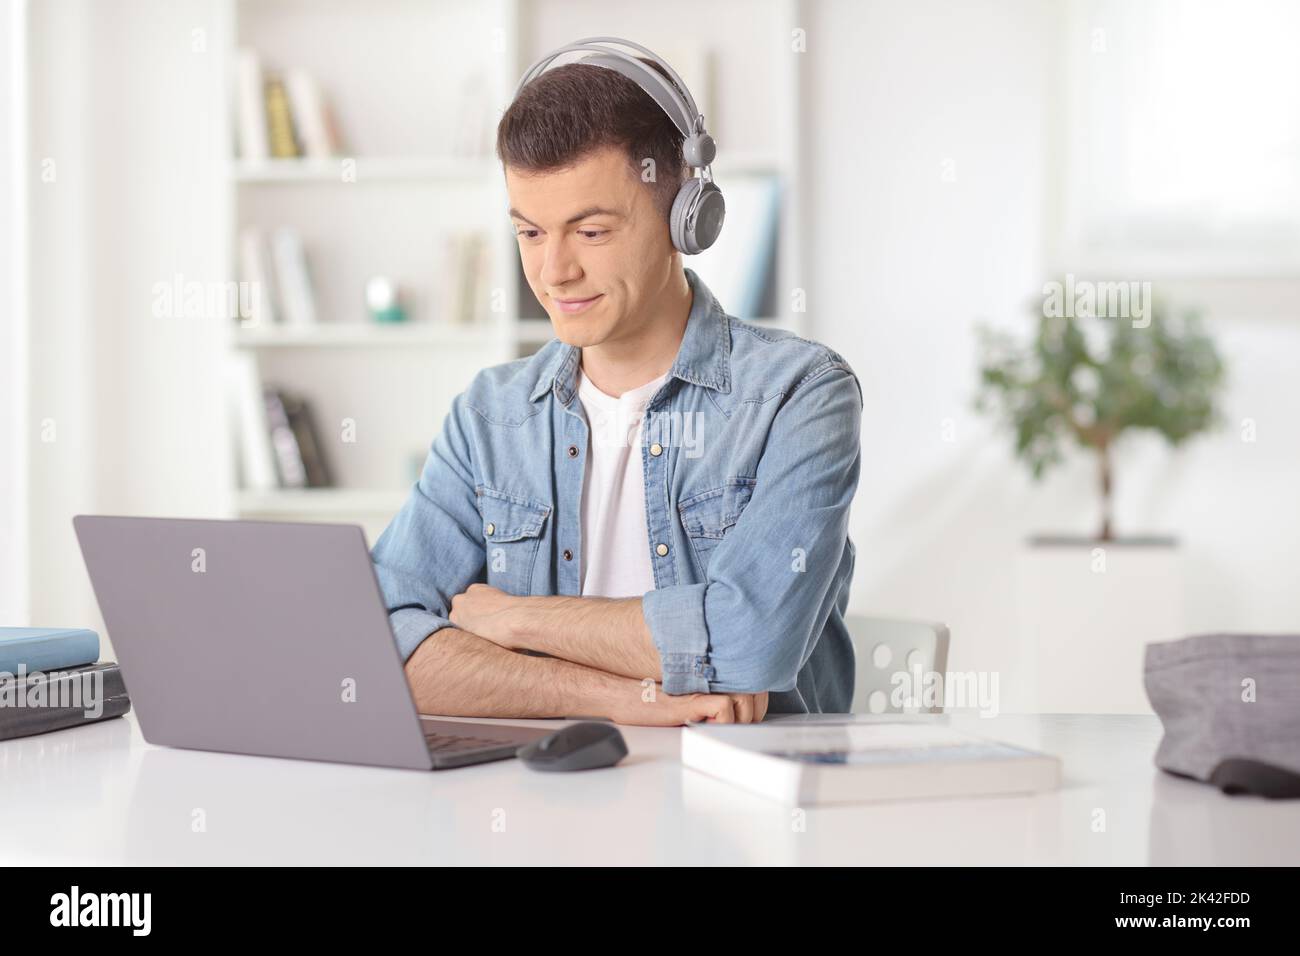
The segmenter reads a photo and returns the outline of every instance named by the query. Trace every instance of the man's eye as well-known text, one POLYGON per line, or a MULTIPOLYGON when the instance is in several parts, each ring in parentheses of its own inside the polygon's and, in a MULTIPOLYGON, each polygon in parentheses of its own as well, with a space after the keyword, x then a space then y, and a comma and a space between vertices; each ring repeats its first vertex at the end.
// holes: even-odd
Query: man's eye
POLYGON ((598 238, 606 234, 606 231, 582 231, 580 230, 578 234, 588 238, 598 238))
POLYGON ((539 230, 518 230, 517 233, 518 236, 522 236, 530 239, 535 237, 539 230))

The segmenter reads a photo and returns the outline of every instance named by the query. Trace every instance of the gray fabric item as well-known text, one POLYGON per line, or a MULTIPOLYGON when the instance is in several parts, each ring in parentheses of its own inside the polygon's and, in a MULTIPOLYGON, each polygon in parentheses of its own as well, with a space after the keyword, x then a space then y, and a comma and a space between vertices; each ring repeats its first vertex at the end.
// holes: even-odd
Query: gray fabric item
POLYGON ((1146 692, 1164 727, 1165 734, 1156 752, 1155 763, 1165 771, 1212 783, 1230 793, 1249 792, 1272 796, 1300 796, 1300 635, 1209 634, 1147 645, 1144 664, 1146 692))

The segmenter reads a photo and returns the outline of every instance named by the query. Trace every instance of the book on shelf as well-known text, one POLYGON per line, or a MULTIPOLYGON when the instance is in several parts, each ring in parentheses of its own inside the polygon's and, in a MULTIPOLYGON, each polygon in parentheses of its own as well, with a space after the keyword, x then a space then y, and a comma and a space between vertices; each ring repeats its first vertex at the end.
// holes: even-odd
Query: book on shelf
POLYGON ((304 328, 315 326, 319 321, 313 279, 304 244, 299 234, 291 228, 281 226, 269 234, 259 226, 247 226, 241 230, 239 237, 239 267, 241 280, 249 285, 249 315, 240 317, 241 325, 254 330, 280 325, 304 328))
POLYGON ((247 227, 241 231, 239 239, 239 255, 241 279, 249 285, 250 315, 240 317, 253 327, 265 327, 275 324, 278 320, 274 275, 268 239, 264 231, 256 227, 247 227))
POLYGON ((289 106, 288 96, 282 78, 277 74, 272 74, 265 79, 265 106, 270 155, 277 159, 284 159, 300 157, 302 153, 294 128, 289 106))
POLYGON ((284 78, 290 116, 301 155, 313 159, 324 159, 333 156, 337 152, 332 121, 324 104, 320 90, 314 78, 303 69, 293 68, 285 71, 284 78))
POLYGON ((250 162, 264 162, 269 154, 264 106, 263 78, 260 60, 252 50, 240 49, 237 54, 236 73, 237 97, 237 112, 236 121, 239 144, 239 156, 250 162))
POLYGON ((314 326, 318 320, 312 281, 303 241, 294 229, 282 227, 275 230, 270 239, 272 261, 274 266, 275 288, 278 295, 277 314, 282 315, 285 324, 299 327, 314 326))
POLYGON ((469 324, 485 319, 490 309, 490 251, 486 236, 478 232, 451 235, 446 241, 445 254, 448 269, 443 273, 440 317, 448 323, 469 324))
POLYGON ((241 47, 236 56, 236 122, 240 158, 252 163, 259 163, 271 159, 309 158, 326 159, 341 154, 341 142, 335 117, 314 77, 302 68, 292 67, 281 70, 267 70, 254 50, 241 47))
POLYGON ((682 730, 681 757, 682 765, 791 806, 856 803, 879 800, 949 797, 1036 792, 1058 788, 1062 769, 1057 757, 957 731, 939 722, 838 715, 815 719, 771 719, 757 724, 735 725, 691 724, 682 730))
POLYGON ((333 487, 332 478, 321 435, 316 426, 310 403, 296 393, 262 383, 255 354, 242 351, 233 355, 230 377, 231 396, 241 488, 252 491, 333 487))
POLYGON ((235 425, 236 451, 241 486, 246 490, 263 491, 275 489, 279 485, 266 414, 266 408, 256 354, 249 351, 238 351, 230 356, 229 379, 231 418, 235 425))
POLYGON ((296 394, 282 392, 281 396, 306 474, 308 487, 334 487, 334 482, 324 450, 324 444, 310 405, 304 398, 296 394))
POLYGON ((270 439, 276 461, 280 487, 289 488, 327 487, 331 485, 329 473, 308 403, 298 396, 277 388, 266 388, 264 393, 270 439))
POLYGON ((303 488, 307 486, 307 480, 305 464, 298 449, 296 436, 293 431, 279 389, 267 388, 263 393, 267 414, 268 432, 279 479, 279 486, 287 488, 303 488))

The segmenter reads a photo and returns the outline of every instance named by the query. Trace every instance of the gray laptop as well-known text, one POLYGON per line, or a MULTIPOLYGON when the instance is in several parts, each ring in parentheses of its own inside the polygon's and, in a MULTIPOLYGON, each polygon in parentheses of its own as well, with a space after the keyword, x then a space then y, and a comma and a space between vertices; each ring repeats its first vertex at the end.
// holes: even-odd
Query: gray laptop
POLYGON ((353 525, 77 515, 72 519, 85 563, 143 735, 149 743, 193 749, 420 769, 440 769, 512 757, 518 748, 552 732, 542 729, 420 718, 410 693, 362 529, 353 525))

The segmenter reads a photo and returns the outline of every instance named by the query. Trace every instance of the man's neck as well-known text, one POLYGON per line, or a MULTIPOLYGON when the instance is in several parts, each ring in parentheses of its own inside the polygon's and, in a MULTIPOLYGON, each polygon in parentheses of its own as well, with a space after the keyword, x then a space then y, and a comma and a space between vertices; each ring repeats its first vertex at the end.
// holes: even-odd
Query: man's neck
POLYGON ((672 366, 679 351, 693 302, 693 293, 683 271, 678 269, 662 293, 650 307, 651 313, 635 332, 623 338, 583 348, 581 360, 582 372, 601 392, 615 397, 664 375, 672 366))

